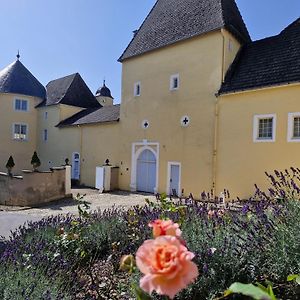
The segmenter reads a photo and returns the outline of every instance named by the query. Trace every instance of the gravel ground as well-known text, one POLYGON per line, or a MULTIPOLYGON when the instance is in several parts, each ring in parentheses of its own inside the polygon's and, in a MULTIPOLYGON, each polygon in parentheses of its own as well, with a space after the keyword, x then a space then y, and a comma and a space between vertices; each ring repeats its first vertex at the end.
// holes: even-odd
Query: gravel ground
MULTIPOLYGON (((0 206, 0 236, 7 238, 9 237, 12 231, 29 221, 37 221, 47 216, 65 214, 78 214, 78 207, 77 209, 78 202, 73 199, 63 199, 65 200, 58 201, 39 208, 32 208, 0 206)), ((84 200, 90 203, 91 211, 108 209, 114 206, 128 208, 132 206, 145 204, 145 199, 150 199, 154 200, 155 196, 151 195, 131 193, 118 191, 113 193, 101 194, 96 190, 88 189, 74 189, 72 192, 74 197, 78 194, 85 195, 84 200)))
MULTIPOLYGON (((103 210, 115 206, 128 208, 132 206, 145 204, 145 199, 150 199, 154 200, 155 196, 151 195, 134 193, 119 191, 111 193, 104 194, 100 194, 97 190, 89 189, 73 189, 72 192, 74 198, 78 194, 85 195, 83 200, 87 201, 91 207, 91 211, 98 210, 103 210)), ((34 216, 43 217, 51 215, 66 214, 77 214, 78 212, 77 205, 79 204, 73 199, 65 199, 60 201, 54 202, 42 207, 36 208, 30 208, 12 207, 0 206, 0 211, 11 213, 18 213, 18 215, 30 215, 34 216)))

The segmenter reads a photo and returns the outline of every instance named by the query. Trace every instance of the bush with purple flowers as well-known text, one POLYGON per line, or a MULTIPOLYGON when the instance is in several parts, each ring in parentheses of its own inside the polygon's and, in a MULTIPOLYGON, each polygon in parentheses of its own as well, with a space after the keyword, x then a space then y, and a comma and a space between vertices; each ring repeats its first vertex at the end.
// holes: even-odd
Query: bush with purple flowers
MULTIPOLYGON (((189 197, 166 206, 166 198, 158 199, 158 206, 148 202, 144 207, 135 207, 127 211, 115 208, 101 212, 94 212, 85 217, 60 216, 47 218, 35 223, 30 223, 28 227, 20 227, 13 235, 0 255, 0 299, 58 299, 130 299, 133 294, 130 289, 131 281, 140 278, 139 274, 128 276, 119 270, 119 260, 123 255, 136 252, 142 241, 151 238, 151 229, 147 227, 149 222, 159 219, 161 215, 180 223, 184 238, 192 252, 196 254, 196 262, 200 271, 199 279, 186 290, 179 294, 176 299, 213 299, 223 296, 223 292, 234 282, 249 283, 260 283, 266 286, 271 286, 278 299, 300 299, 300 287, 296 281, 287 282, 287 277, 292 274, 300 274, 300 207, 298 183, 299 171, 295 169, 290 174, 278 172, 270 178, 272 186, 268 194, 264 193, 258 189, 254 197, 245 202, 233 205, 229 204, 225 206, 210 202, 198 202, 189 197)), ((227 299, 246 299, 237 295, 227 299)), ((162 299, 155 295, 153 299, 162 299)))

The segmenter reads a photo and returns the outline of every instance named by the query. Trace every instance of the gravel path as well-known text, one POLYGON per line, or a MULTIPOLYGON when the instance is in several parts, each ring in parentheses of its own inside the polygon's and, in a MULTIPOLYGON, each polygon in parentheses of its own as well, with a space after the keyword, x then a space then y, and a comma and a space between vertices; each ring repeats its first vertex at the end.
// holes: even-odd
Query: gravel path
MULTIPOLYGON (((10 235, 10 231, 14 230, 28 221, 36 221, 48 216, 63 214, 78 214, 77 201, 70 199, 64 199, 39 208, 32 208, 10 207, 0 206, 0 236, 8 237, 10 235)), ((152 195, 138 194, 118 191, 113 193, 105 194, 100 194, 97 190, 87 189, 72 189, 73 196, 79 195, 85 195, 84 200, 90 203, 91 211, 98 210, 104 210, 114 206, 119 207, 129 208, 136 205, 144 205, 147 198, 153 200, 156 198, 152 195)))

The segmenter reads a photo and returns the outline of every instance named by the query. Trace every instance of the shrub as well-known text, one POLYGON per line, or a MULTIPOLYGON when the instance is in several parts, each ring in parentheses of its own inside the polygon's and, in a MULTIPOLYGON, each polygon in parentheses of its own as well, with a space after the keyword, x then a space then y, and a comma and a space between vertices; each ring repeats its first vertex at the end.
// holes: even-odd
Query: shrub
POLYGON ((12 172, 11 172, 15 165, 14 160, 12 156, 10 156, 6 164, 6 169, 7 167, 8 173, 11 177, 12 176, 12 172))
POLYGON ((36 151, 35 151, 32 157, 31 162, 32 167, 33 165, 33 170, 36 172, 39 167, 41 166, 41 162, 38 156, 36 151))

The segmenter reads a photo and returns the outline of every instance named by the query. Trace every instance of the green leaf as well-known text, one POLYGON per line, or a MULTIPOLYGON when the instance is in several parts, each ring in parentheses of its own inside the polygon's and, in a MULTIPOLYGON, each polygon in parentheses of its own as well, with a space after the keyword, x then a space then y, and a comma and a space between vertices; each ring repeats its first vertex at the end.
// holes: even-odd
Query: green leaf
POLYGON ((290 281, 296 281, 298 277, 299 279, 300 277, 300 275, 296 274, 291 274, 293 275, 289 275, 287 278, 288 283, 290 281))
POLYGON ((287 278, 287 281, 291 282, 289 281, 295 281, 299 286, 300 284, 300 275, 298 274, 291 274, 293 275, 289 275, 287 278))
POLYGON ((137 300, 151 300, 152 298, 147 294, 139 287, 137 285, 133 284, 132 287, 136 296, 137 300))
POLYGON ((236 293, 251 297, 256 300, 271 300, 276 299, 272 297, 266 292, 260 288, 252 284, 245 284, 239 283, 235 283, 231 285, 227 291, 225 291, 225 295, 226 297, 232 294, 236 293))

